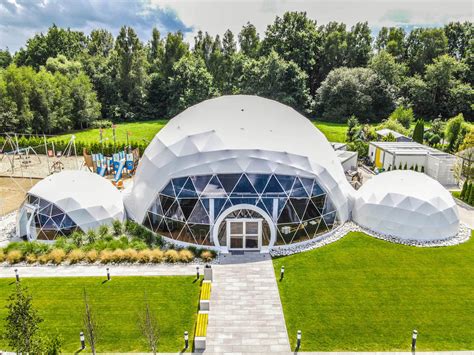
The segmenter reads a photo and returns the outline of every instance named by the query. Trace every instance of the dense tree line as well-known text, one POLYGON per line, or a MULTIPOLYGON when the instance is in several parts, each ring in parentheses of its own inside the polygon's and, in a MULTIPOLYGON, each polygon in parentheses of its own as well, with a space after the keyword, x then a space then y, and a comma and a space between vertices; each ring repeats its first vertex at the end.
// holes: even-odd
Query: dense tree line
POLYGON ((171 117, 189 106, 211 97, 232 94, 254 94, 278 100, 309 116, 334 121, 345 121, 354 114, 361 122, 376 122, 385 119, 399 105, 411 107, 415 115, 428 120, 439 117, 447 118, 462 113, 467 120, 473 120, 473 69, 474 46, 472 22, 451 23, 441 28, 418 28, 408 33, 400 28, 382 28, 374 40, 367 22, 359 23, 348 29, 345 24, 333 22, 321 26, 301 12, 288 12, 268 26, 262 39, 253 24, 247 23, 237 35, 228 30, 221 36, 198 32, 192 48, 184 41, 182 32, 170 33, 163 38, 157 29, 153 29, 149 43, 141 42, 133 28, 124 26, 115 39, 106 29, 96 29, 89 34, 53 26, 44 34, 38 34, 28 40, 25 46, 12 56, 6 49, 0 53, 0 95, 0 130, 55 132, 84 127, 101 118, 117 121, 171 117))

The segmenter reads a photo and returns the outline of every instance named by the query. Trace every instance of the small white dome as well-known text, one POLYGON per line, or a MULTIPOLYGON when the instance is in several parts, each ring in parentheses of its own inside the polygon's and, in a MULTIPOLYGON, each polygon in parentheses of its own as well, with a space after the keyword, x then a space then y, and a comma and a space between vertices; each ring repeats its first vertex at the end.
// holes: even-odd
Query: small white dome
POLYGON ((38 197, 51 203, 60 209, 73 220, 76 225, 84 231, 95 228, 104 224, 110 224, 115 220, 123 221, 124 217, 124 208, 121 193, 114 187, 110 181, 94 173, 86 171, 80 171, 66 170, 49 176, 39 182, 29 190, 28 195, 38 197))
POLYGON ((459 224, 459 218, 456 204, 450 193, 438 182, 424 174, 412 171, 396 171, 382 173, 372 178, 357 191, 352 214, 354 221, 363 227, 385 235, 390 235, 405 239, 426 241, 444 239, 455 236, 458 232, 459 224))

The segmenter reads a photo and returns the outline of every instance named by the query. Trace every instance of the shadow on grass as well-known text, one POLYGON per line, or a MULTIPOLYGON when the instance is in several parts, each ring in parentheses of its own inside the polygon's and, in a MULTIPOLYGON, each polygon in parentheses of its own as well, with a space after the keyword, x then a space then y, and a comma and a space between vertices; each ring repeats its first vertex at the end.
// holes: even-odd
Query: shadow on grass
POLYGON ((84 349, 81 348, 77 350, 73 353, 76 354, 77 354, 81 353, 84 349))

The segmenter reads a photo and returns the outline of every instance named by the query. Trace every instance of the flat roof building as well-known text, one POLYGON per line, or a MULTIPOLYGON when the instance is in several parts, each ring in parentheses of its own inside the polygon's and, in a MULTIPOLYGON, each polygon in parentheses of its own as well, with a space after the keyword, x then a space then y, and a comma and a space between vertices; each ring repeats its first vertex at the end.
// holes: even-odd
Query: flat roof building
POLYGON ((411 142, 412 140, 411 138, 401 134, 401 133, 398 132, 387 128, 386 128, 376 131, 376 133, 379 139, 384 139, 382 138, 386 137, 391 134, 395 139, 398 142, 411 142))

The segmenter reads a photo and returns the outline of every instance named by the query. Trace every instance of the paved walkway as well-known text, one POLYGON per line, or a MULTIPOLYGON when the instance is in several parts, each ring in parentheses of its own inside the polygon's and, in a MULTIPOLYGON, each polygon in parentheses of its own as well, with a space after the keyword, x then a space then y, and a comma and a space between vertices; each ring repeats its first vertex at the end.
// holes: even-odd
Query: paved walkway
MULTIPOLYGON (((277 285, 275 278, 271 259, 256 254, 254 259, 261 260, 242 264, 234 264, 220 265, 213 267, 214 271, 207 335, 207 345, 206 354, 234 354, 238 353, 253 354, 257 353, 266 354, 287 354, 291 352, 277 285)), ((249 261, 249 257, 244 257, 249 261)))
MULTIPOLYGON (((17 269, 20 277, 61 277, 84 276, 105 276, 107 266, 110 270, 111 276, 155 276, 192 275, 196 274, 196 265, 191 264, 175 265, 160 264, 158 265, 104 265, 84 265, 62 266, 0 266, 0 278, 9 278, 15 275, 14 270, 17 269)), ((198 265, 202 275, 204 265, 198 265)))

